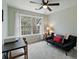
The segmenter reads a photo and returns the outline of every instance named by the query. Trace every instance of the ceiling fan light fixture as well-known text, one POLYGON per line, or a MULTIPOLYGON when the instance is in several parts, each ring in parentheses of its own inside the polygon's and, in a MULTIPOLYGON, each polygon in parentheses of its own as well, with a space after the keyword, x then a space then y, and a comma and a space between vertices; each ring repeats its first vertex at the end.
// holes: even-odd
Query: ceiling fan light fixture
MULTIPOLYGON (((43 9, 41 8, 48 9, 49 11, 53 11, 52 10, 49 6, 59 6, 61 4, 57 3, 49 3, 49 0, 42 0, 41 4, 40 2, 41 7, 39 9, 35 9, 38 10, 43 9)), ((29 1, 32 3, 34 3, 39 4, 37 2, 29 1)))
POLYGON ((43 8, 46 9, 47 7, 47 5, 43 5, 43 8))

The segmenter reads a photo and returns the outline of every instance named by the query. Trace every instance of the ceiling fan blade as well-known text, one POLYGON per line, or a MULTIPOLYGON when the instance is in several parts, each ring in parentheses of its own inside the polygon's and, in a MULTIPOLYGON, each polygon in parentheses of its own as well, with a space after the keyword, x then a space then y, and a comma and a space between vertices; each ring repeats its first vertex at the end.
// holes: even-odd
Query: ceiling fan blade
POLYGON ((49 1, 47 0, 47 4, 49 1))
POLYGON ((35 10, 39 10, 43 8, 43 6, 41 6, 41 7, 37 9, 36 7, 35 10))
POLYGON ((42 0, 42 3, 45 4, 45 2, 46 1, 42 0))
POLYGON ((46 8, 50 11, 52 11, 52 9, 48 7, 46 8))
POLYGON ((49 3, 48 6, 58 6, 60 4, 58 3, 49 3))
POLYGON ((30 3, 41 4, 43 3, 33 2, 35 1, 30 1, 30 3))

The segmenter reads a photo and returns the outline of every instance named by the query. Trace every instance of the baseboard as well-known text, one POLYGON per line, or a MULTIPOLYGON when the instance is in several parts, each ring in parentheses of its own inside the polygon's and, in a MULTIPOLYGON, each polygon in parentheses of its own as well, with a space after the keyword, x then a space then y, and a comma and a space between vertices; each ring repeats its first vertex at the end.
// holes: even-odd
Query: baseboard
POLYGON ((42 39, 40 40, 28 43, 29 44, 38 43, 36 42, 45 41, 42 39))

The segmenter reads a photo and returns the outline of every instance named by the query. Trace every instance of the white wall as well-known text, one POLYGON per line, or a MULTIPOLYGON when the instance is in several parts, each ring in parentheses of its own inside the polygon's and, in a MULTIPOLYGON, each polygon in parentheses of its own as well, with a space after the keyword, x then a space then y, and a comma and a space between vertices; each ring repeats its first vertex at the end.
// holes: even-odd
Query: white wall
POLYGON ((15 24, 15 18, 16 10, 13 8, 9 8, 9 5, 8 7, 8 36, 14 36, 14 32, 15 26, 14 28, 15 24))
POLYGON ((3 14, 3 19, 4 21, 2 23, 2 44, 4 42, 4 38, 8 37, 7 36, 7 5, 6 0, 2 0, 2 4, 3 14))
MULTIPOLYGON (((25 10, 23 10, 10 6, 8 6, 8 21, 7 19, 8 24, 6 25, 8 25, 7 29, 8 27, 7 35, 8 35, 5 41, 4 39, 4 43, 5 42, 15 41, 12 39, 13 40, 7 38, 15 38, 16 37, 15 32, 15 27, 16 29, 15 25, 16 27, 15 23, 17 23, 15 21, 19 19, 16 19, 16 13, 29 15, 34 16, 45 17, 45 15, 43 14, 41 14, 29 11, 25 10)), ((39 40, 32 39, 31 40, 31 42, 36 41, 40 40, 38 39, 39 40)), ((33 37, 34 36, 34 39, 36 35, 31 35, 30 37, 33 37)), ((41 40, 41 35, 42 34, 38 35, 39 38, 39 35, 41 40)), ((18 22, 17 25, 19 25, 18 22)), ((26 38, 28 37, 27 35, 26 38)), ((19 35, 20 35, 20 34, 19 33, 19 35)), ((29 39, 30 39, 30 38, 29 38, 29 39)))
POLYGON ((50 14, 48 18, 49 18, 49 24, 52 25, 53 29, 54 27, 55 33, 60 34, 69 33, 67 34, 77 35, 77 6, 75 4, 75 6, 68 8, 55 12, 51 14, 50 14))
MULTIPOLYGON (((16 18, 14 17, 16 17, 16 13, 28 15, 35 16, 37 16, 45 18, 44 15, 45 17, 45 15, 33 12, 25 10, 20 10, 22 9, 15 8, 11 6, 8 6, 8 36, 15 36, 15 31, 14 33, 15 29, 15 22, 16 18)), ((44 18, 44 20, 45 20, 45 19, 44 18)))

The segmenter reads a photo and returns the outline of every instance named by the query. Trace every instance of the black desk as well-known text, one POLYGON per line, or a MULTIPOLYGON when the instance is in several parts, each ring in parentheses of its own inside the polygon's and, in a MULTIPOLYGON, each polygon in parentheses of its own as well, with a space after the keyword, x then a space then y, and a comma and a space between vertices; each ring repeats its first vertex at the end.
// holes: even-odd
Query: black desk
MULTIPOLYGON (((10 43, 9 43, 2 45, 2 53, 6 54, 6 58, 4 59, 8 59, 8 52, 14 50, 27 47, 27 46, 23 40, 24 39, 18 39, 18 41, 10 43)), ((15 38, 14 37, 14 39, 15 39, 15 38)))

